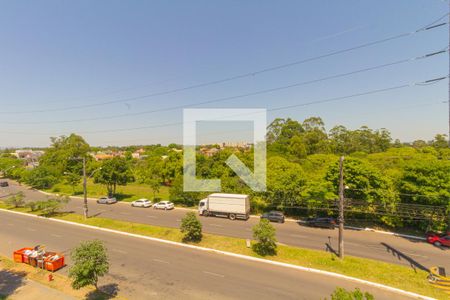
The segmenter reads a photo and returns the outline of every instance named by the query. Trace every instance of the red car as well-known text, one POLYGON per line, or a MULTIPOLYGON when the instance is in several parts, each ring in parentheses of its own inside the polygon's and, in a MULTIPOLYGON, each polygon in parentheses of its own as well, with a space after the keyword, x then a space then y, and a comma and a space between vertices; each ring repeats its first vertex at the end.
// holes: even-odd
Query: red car
POLYGON ((446 246, 450 247, 450 234, 448 233, 442 235, 436 234, 429 234, 427 237, 427 242, 428 242, 436 246, 446 246))

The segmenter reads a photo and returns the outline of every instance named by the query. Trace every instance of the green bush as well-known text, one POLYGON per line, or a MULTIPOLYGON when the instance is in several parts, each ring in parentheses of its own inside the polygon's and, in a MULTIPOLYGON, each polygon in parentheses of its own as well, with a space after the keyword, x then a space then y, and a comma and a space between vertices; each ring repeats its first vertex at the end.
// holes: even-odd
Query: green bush
POLYGON ((25 197, 22 191, 8 198, 5 202, 8 206, 11 206, 15 208, 22 207, 25 205, 25 201, 24 199, 25 197))
POLYGON ((367 292, 363 293, 361 290, 357 288, 353 291, 347 291, 346 289, 338 287, 333 293, 331 296, 331 300, 375 300, 374 296, 367 292))
POLYGON ((183 238, 183 242, 188 242, 190 241, 197 242, 201 241, 202 237, 202 225, 201 223, 194 212, 188 212, 182 220, 180 229, 183 234, 184 234, 183 238))
POLYGON ((59 197, 49 199, 46 201, 42 201, 38 202, 36 207, 38 211, 39 210, 42 211, 42 215, 46 216, 50 216, 55 214, 59 209, 69 202, 70 198, 67 196, 57 196, 59 197))
POLYGON ((267 219, 261 219, 259 223, 253 227, 253 237, 258 241, 252 245, 253 250, 258 254, 263 256, 270 255, 276 255, 277 246, 276 242, 277 242, 275 234, 276 232, 275 228, 273 227, 267 219))
POLYGON ((29 208, 32 212, 37 211, 39 208, 39 204, 38 202, 30 201, 32 202, 28 202, 25 206, 29 208))

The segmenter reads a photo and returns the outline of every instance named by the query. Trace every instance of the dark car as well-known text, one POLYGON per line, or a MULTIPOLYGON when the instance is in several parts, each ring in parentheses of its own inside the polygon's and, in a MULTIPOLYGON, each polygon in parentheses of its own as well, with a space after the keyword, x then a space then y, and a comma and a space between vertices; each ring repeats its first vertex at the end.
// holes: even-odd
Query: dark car
POLYGON ((318 227, 325 228, 334 229, 336 224, 336 220, 335 222, 334 218, 328 217, 318 217, 316 218, 308 218, 305 222, 306 225, 314 227, 318 227))
POLYGON ((282 212, 274 211, 270 211, 272 212, 264 213, 261 217, 261 219, 266 219, 273 222, 284 223, 285 221, 285 217, 283 213, 282 212))
POLYGON ((9 186, 8 182, 4 181, 3 181, 1 182, 0 183, 0 187, 8 187, 9 186))

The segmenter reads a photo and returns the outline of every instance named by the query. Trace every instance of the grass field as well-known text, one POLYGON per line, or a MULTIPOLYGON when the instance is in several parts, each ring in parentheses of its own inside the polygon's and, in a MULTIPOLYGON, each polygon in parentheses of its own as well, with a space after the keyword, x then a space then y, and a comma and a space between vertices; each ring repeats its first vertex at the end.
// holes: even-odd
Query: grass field
MULTIPOLYGON (((409 267, 381 262, 369 259, 348 256, 342 261, 337 258, 334 254, 327 252, 300 248, 291 246, 279 245, 277 255, 263 258, 271 260, 338 273, 375 282, 440 299, 448 299, 448 295, 441 291, 433 287, 428 283, 426 278, 429 273, 419 270, 414 270, 409 267)), ((86 220, 80 215, 63 213, 55 218, 105 228, 164 239, 178 242, 182 242, 182 234, 179 229, 154 226, 145 224, 133 223, 105 218, 94 217, 86 220)), ((254 253, 251 249, 246 247, 246 241, 242 239, 208 234, 204 234, 203 240, 195 245, 256 257, 261 257, 254 253)), ((24 208, 20 208, 19 211, 28 211, 24 208)), ((1 207, 5 207, 4 203, 1 207)))
MULTIPOLYGON (((125 186, 117 186, 116 195, 116 199, 128 202, 141 198, 153 199, 153 190, 148 186, 143 184, 135 183, 131 183, 125 186)), ((67 184, 63 183, 58 183, 50 189, 43 191, 68 195, 81 196, 83 193, 82 183, 78 185, 74 188, 67 184)), ((105 185, 95 184, 91 178, 87 185, 88 197, 96 198, 101 196, 105 196, 107 192, 105 185)), ((165 200, 169 199, 169 187, 165 186, 161 186, 159 193, 156 194, 156 197, 165 200)))

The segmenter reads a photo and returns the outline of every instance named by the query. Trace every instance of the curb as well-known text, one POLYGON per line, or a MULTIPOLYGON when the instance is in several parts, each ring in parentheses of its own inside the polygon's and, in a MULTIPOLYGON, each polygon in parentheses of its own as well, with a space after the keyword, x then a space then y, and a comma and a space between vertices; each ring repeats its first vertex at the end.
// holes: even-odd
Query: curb
POLYGON ((74 222, 51 218, 48 218, 36 215, 8 210, 4 209, 0 209, 2 211, 25 216, 38 218, 61 223, 97 230, 113 233, 136 238, 144 239, 167 244, 208 252, 215 253, 256 262, 274 265, 287 268, 324 275, 360 283, 377 288, 418 299, 428 300, 432 300, 436 298, 433 298, 381 284, 349 276, 327 271, 284 263, 255 257, 248 256, 220 250, 181 243, 157 238, 135 234, 125 232, 116 230, 89 225, 74 222))

